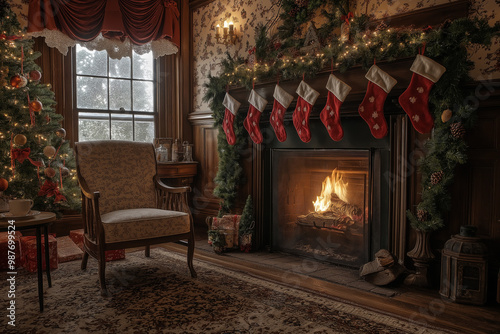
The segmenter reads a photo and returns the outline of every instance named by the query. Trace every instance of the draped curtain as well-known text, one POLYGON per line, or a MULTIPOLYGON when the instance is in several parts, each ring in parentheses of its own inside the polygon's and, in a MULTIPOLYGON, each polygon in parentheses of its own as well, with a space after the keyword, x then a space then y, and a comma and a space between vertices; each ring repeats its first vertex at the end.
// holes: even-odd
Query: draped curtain
POLYGON ((30 0, 28 19, 28 33, 33 36, 43 36, 50 47, 56 47, 62 54, 67 54, 68 47, 74 46, 78 42, 93 50, 107 50, 111 58, 119 58, 130 55, 133 49, 140 54, 152 51, 155 58, 159 56, 176 53, 180 42, 179 12, 176 3, 172 0, 30 0))

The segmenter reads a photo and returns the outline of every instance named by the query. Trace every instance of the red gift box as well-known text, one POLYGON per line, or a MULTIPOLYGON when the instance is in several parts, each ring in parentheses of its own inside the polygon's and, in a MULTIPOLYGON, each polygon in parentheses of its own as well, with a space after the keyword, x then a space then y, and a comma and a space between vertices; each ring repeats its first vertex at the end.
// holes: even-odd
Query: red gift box
MULTIPOLYGON (((78 247, 83 250, 83 242, 84 236, 83 238, 84 231, 83 229, 80 229, 76 230, 71 230, 69 236, 78 247)), ((105 254, 106 262, 115 260, 124 259, 125 257, 125 252, 124 248, 119 250, 109 250, 105 252, 105 254)))
MULTIPOLYGON (((24 262, 24 266, 28 271, 33 272, 37 272, 37 253, 36 236, 22 236, 21 239, 21 245, 23 253, 24 262)), ((55 235, 49 233, 49 257, 50 269, 58 269, 57 241, 55 235)), ((42 270, 45 270, 46 266, 45 261, 45 237, 43 234, 41 238, 42 264, 42 270)))
POLYGON ((241 215, 225 215, 221 218, 214 217, 212 221, 212 230, 232 230, 233 238, 233 246, 238 246, 239 224, 241 219, 241 215))
MULTIPOLYGON (((8 241, 9 239, 9 232, 0 232, 0 270, 12 270, 12 268, 9 268, 9 253, 8 241)), ((22 266, 22 259, 21 242, 20 242, 22 235, 20 231, 15 231, 14 238, 14 246, 15 244, 14 250, 10 249, 15 252, 14 259, 14 265, 16 269, 22 266)))

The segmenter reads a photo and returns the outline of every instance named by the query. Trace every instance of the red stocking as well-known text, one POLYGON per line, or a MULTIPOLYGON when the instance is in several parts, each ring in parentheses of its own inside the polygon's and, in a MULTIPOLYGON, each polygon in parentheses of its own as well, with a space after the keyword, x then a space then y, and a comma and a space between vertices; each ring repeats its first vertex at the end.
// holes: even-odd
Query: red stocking
POLYGON ((309 126, 309 118, 312 108, 318 97, 319 93, 303 81, 302 80, 296 91, 299 96, 297 102, 296 108, 292 116, 294 125, 301 140, 306 143, 310 141, 311 137, 309 126))
POLYGON ((373 136, 378 139, 383 138, 387 133, 387 124, 384 115, 384 104, 388 94, 397 82, 397 81, 377 66, 373 65, 365 76, 369 80, 365 96, 361 104, 358 109, 359 113, 369 126, 373 136))
POLYGON ((263 139, 259 126, 260 117, 262 112, 267 104, 267 100, 266 100, 255 92, 252 88, 248 101, 250 104, 246 119, 244 121, 244 126, 253 141, 257 144, 262 143, 263 139))
POLYGON ((227 93, 226 94, 223 103, 225 107, 225 114, 223 122, 223 129, 226 135, 227 142, 231 145, 234 145, 236 141, 236 138, 233 127, 235 116, 240 106, 240 103, 227 93))
POLYGON ((410 69, 413 73, 409 87, 402 94, 398 99, 399 103, 408 115, 415 129, 422 134, 430 132, 434 125, 433 118, 428 109, 428 100, 430 91, 432 87, 440 78, 446 69, 441 65, 431 59, 419 54, 417 56, 410 69))
POLYGON ((286 141, 287 135, 284 126, 284 121, 283 121, 286 110, 292 101, 294 97, 288 93, 277 84, 273 95, 274 99, 273 108, 270 118, 270 122, 273 128, 277 138, 281 142, 286 141))
POLYGON ((341 126, 340 117, 340 108, 347 95, 349 94, 351 87, 346 84, 335 76, 331 74, 327 83, 326 87, 328 91, 326 106, 325 106, 320 114, 320 119, 327 129, 330 136, 333 140, 338 141, 342 139, 344 132, 341 126))

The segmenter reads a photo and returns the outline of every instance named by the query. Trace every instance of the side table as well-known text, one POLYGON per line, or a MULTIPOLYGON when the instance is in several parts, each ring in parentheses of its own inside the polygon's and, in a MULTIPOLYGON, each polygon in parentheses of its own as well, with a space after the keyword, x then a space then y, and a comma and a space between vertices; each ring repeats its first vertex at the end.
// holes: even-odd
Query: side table
POLYGON ((44 233, 45 257, 47 279, 49 287, 51 287, 51 285, 49 251, 49 242, 48 225, 52 222, 56 220, 56 215, 51 212, 40 212, 39 214, 27 217, 23 217, 22 219, 9 218, 4 216, 0 218, 0 231, 2 231, 36 229, 37 262, 38 286, 38 292, 40 311, 42 313, 44 309, 43 300, 43 284, 41 238, 41 230, 43 227, 44 233))
POLYGON ((191 162, 171 162, 157 163, 157 174, 162 180, 166 185, 171 186, 177 187, 182 186, 189 186, 193 183, 193 179, 197 173, 197 168, 198 162, 193 161, 191 162))

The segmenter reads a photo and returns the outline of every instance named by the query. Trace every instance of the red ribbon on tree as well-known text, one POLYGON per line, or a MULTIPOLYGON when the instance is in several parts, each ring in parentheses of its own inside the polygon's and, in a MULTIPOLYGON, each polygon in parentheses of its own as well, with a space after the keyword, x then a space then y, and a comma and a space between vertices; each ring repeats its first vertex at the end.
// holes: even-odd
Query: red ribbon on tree
POLYGON ((343 15, 341 16, 341 20, 347 22, 345 23, 350 24, 349 20, 354 17, 353 13, 351 12, 350 11, 347 15, 343 15))
POLYGON ((53 182, 49 179, 46 179, 39 192, 38 191, 38 196, 56 197, 55 198, 54 203, 57 203, 61 201, 66 201, 66 197, 60 193, 57 184, 53 182))
POLYGON ((12 148, 11 151, 11 157, 12 161, 18 160, 21 163, 23 163, 25 159, 28 159, 33 165, 37 166, 41 166, 41 162, 32 160, 29 156, 31 152, 31 148, 26 148, 22 149, 12 148))
POLYGON ((23 36, 19 36, 11 35, 13 36, 8 36, 5 34, 0 34, 0 40, 15 40, 23 38, 21 37, 23 36))

